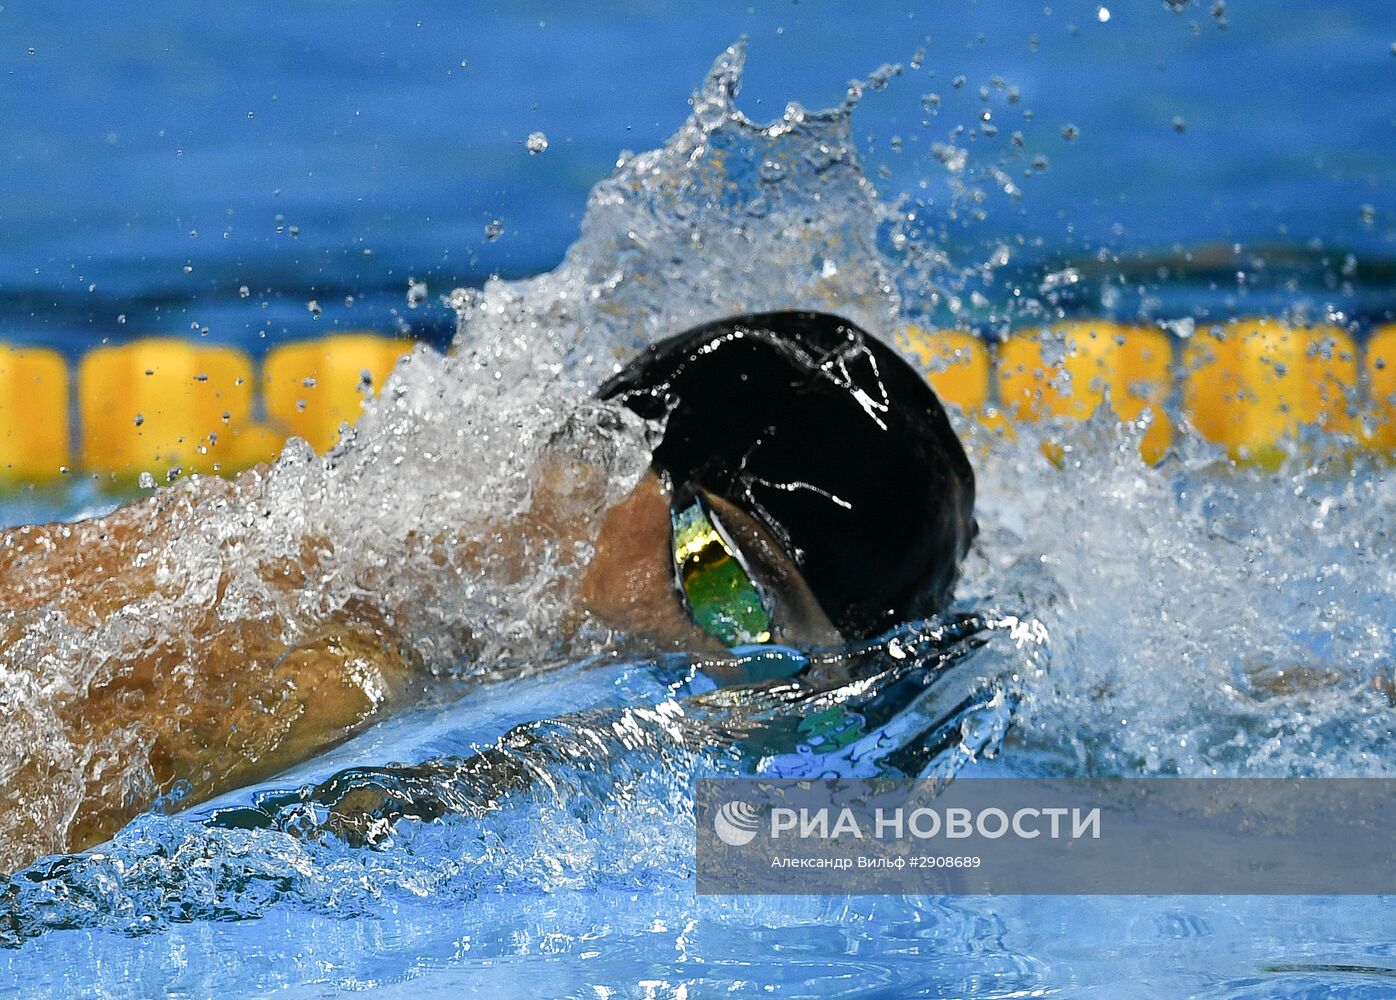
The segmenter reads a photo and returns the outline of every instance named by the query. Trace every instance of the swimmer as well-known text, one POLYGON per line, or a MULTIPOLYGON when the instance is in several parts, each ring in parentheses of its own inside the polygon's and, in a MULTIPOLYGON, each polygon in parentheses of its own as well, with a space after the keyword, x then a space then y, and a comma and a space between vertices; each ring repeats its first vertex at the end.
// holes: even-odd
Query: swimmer
MULTIPOLYGON (((722 673, 721 653, 770 643, 811 649, 874 636, 899 622, 931 614, 948 603, 960 561, 975 533, 973 472, 939 402, 925 380, 893 351, 845 319, 821 313, 785 312, 736 317, 688 331, 649 347, 598 390, 598 396, 665 425, 648 471, 627 497, 604 513, 569 621, 597 620, 628 639, 627 651, 687 650, 711 655, 722 673)), ((369 594, 347 605, 291 645, 259 618, 241 617, 212 594, 191 642, 114 650, 100 680, 82 692, 54 692, 67 738, 90 754, 67 822, 59 827, 25 810, 25 802, 47 790, 54 777, 26 761, 0 761, 0 784, 12 809, 0 822, 0 870, 12 869, 48 852, 80 850, 100 842, 177 784, 189 788, 184 805, 269 777, 328 748, 420 690, 424 669, 369 594), (111 777, 110 754, 143 754, 149 763, 150 787, 133 789, 111 777)), ((51 607, 78 620, 105 620, 156 589, 168 504, 188 503, 167 491, 79 525, 30 526, 0 534, 0 650, 11 652, 26 640, 22 612, 51 607)), ((580 471, 545 465, 536 472, 533 504, 517 533, 545 530, 562 539, 590 538, 596 526, 580 524, 560 500, 580 471)), ((316 571, 317 553, 310 547, 264 574, 264 586, 295 594, 316 571)), ((234 505, 244 501, 251 472, 232 482, 203 480, 201 498, 234 505)))

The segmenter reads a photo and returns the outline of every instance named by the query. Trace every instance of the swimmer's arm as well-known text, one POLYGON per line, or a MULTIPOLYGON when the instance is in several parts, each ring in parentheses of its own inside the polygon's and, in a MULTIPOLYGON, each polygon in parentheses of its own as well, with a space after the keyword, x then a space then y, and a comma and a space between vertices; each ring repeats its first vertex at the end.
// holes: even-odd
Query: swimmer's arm
MULTIPOLYGON (((8 801, 26 804, 0 817, 0 871, 44 853, 85 848, 103 840, 161 794, 189 788, 189 803, 270 775, 327 747, 412 690, 418 666, 380 610, 352 601, 287 643, 280 622, 228 614, 217 593, 204 603, 168 590, 160 566, 180 525, 193 508, 241 501, 249 484, 204 480, 178 486, 83 523, 29 526, 0 533, 0 667, 29 673, 61 732, 30 733, 2 723, 12 747, 0 761, 0 790, 8 801), (166 635, 122 648, 123 619, 163 615, 166 635)), ((304 585, 307 567, 289 561, 260 571, 266 587, 288 593, 304 585)))
MULTIPOLYGON (((268 776, 319 753, 419 690, 425 671, 390 610, 375 606, 368 597, 290 622, 271 613, 245 614, 228 606, 226 567, 216 590, 201 601, 177 589, 181 576, 165 567, 185 526, 227 509, 256 511, 266 475, 255 469, 233 480, 188 479, 94 520, 22 527, 0 533, 0 667, 32 675, 62 733, 39 741, 0 720, 0 732, 11 747, 0 759, 0 795, 35 807, 0 814, 0 871, 46 852, 83 849, 106 838, 158 796, 187 787, 185 806, 268 776), (148 635, 122 649, 122 616, 156 620, 148 635), (55 619, 64 623, 56 634, 74 637, 74 647, 34 650, 35 639, 52 647, 55 619)), ((491 554, 496 564, 515 546, 522 561, 529 541, 545 536, 570 544, 590 528, 577 520, 578 494, 594 495, 599 471, 571 462, 545 461, 537 471, 532 504, 491 554)), ((269 605, 294 609, 329 542, 307 533, 294 557, 257 563, 255 574, 269 593, 283 596, 269 605)), ((456 566, 472 562, 468 550, 451 561, 456 566)))

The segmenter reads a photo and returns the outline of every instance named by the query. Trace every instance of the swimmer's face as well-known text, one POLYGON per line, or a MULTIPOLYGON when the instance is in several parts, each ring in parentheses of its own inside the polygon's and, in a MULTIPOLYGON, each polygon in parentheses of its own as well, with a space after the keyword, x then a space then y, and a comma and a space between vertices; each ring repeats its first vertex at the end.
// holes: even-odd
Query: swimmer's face
MULTIPOLYGON (((630 495, 607 514, 597 540, 594 555, 581 586, 581 598, 589 611, 608 626, 665 646, 698 652, 721 653, 724 647, 695 624, 681 598, 675 579, 669 490, 658 476, 649 471, 630 495)), ((841 638, 820 607, 792 560, 753 518, 725 500, 705 492, 704 497, 740 551, 754 580, 770 600, 774 641, 802 647, 836 644, 841 638)))

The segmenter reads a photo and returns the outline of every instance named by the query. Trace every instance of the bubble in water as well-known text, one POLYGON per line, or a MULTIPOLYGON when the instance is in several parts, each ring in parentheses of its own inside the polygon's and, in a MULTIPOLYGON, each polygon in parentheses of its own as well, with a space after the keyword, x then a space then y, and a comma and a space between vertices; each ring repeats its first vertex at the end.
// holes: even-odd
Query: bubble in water
POLYGON ((485 234, 488 240, 492 242, 498 239, 504 232, 504 224, 502 220, 498 219, 493 219, 487 225, 485 229, 485 234))
POLYGON ((407 303, 409 307, 415 309, 427 298, 428 292, 428 287, 425 281, 418 282, 415 279, 409 278, 407 297, 407 303))
POLYGON ((1079 136, 1079 128, 1073 124, 1068 124, 1062 127, 1061 132, 1062 137, 1068 141, 1075 141, 1079 136))
POLYGON ((311 299, 306 302, 306 308, 314 317, 318 318, 322 311, 317 299, 311 299))
POLYGON ((1097 19, 1100 23, 1105 23, 1109 21, 1111 17, 1111 12, 1106 6, 1099 6, 1096 13, 1097 19))
POLYGON ((156 489, 157 483, 152 474, 148 471, 142 471, 139 475, 138 481, 141 488, 146 489, 156 489))
POLYGON ((138 427, 142 426, 144 422, 144 418, 143 414, 137 413, 134 418, 134 425, 138 427))
POLYGON ((238 291, 239 297, 245 299, 250 297, 251 292, 249 286, 245 285, 241 285, 238 291))
POLYGON ((1376 217, 1376 207, 1372 204, 1362 204, 1359 211, 1361 222, 1366 226, 1370 226, 1374 225, 1376 217))
POLYGON ((536 155, 545 151, 549 145, 548 139, 544 133, 540 131, 535 131, 528 135, 525 141, 525 145, 528 151, 532 155, 536 155))
POLYGON ((1181 134, 1186 131, 1186 123, 1183 117, 1179 116, 1174 116, 1172 120, 1172 126, 1174 131, 1181 134))

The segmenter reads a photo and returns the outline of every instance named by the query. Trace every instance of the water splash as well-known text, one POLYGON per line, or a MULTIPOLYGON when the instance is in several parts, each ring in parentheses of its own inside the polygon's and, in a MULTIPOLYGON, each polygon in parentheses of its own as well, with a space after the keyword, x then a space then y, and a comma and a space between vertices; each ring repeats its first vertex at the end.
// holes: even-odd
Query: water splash
POLYGON ((689 119, 661 149, 620 157, 614 174, 598 183, 589 197, 580 235, 557 270, 523 282, 492 280, 461 309, 456 349, 470 353, 476 365, 499 372, 498 384, 511 388, 545 370, 564 376, 584 395, 639 348, 688 327, 741 312, 794 308, 834 310, 874 330, 888 331, 900 307, 892 271, 879 248, 879 229, 891 212, 861 170, 850 134, 857 93, 839 108, 812 112, 791 104, 780 119, 761 126, 736 109, 745 49, 739 43, 721 54, 694 97, 689 119))
POLYGON ((1373 775, 1390 773, 1396 742, 1391 665, 1396 645, 1396 577, 1384 553, 1396 509, 1396 494, 1384 465, 1368 458, 1317 460, 1300 452, 1279 472, 1233 466, 1214 448, 1187 434, 1157 468, 1140 465, 1136 452, 1143 430, 1102 415, 1083 424, 1047 424, 1013 442, 1000 440, 978 458, 978 512, 984 531, 962 592, 1009 587, 1033 593, 1030 605, 1055 638, 1055 670, 1021 719, 1023 748, 1038 764, 1063 773, 1225 775, 1373 775), (1062 469, 1044 460, 1039 449, 1046 439, 1067 449, 1062 469))
MULTIPOLYGON (((13 946, 50 930, 101 926, 137 935, 185 921, 256 918, 280 901, 347 916, 380 915, 404 894, 463 904, 482 894, 594 890, 623 883, 681 887, 692 879, 692 780, 695 774, 861 775, 948 781, 965 765, 998 749, 1026 679, 1046 669, 1045 632, 1014 615, 994 614, 904 626, 877 642, 812 657, 798 680, 718 689, 684 657, 607 668, 608 684, 585 683, 595 667, 577 663, 555 676, 514 681, 514 686, 567 685, 602 695, 602 704, 515 727, 481 748, 406 765, 348 767, 291 791, 253 791, 211 810, 176 817, 148 815, 129 826, 101 852, 46 860, 18 874, 0 890, 0 944, 13 946), (807 724, 836 710, 865 727, 863 738, 829 749, 807 724)), ((781 655, 762 651, 748 655, 750 663, 781 655)))

